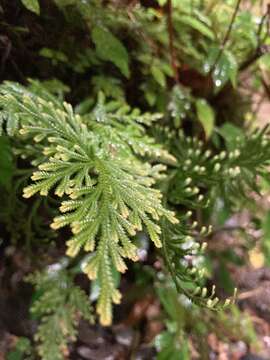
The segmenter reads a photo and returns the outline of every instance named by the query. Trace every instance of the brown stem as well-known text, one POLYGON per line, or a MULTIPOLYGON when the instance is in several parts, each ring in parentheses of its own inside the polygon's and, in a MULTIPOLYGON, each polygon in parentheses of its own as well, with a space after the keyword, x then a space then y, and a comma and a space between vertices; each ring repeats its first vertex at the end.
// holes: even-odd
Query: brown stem
POLYGON ((262 75, 261 80, 261 81, 263 85, 265 92, 268 98, 270 99, 270 87, 268 83, 266 81, 262 75))
POLYGON ((242 63, 239 67, 239 71, 243 71, 244 70, 251 65, 263 55, 267 52, 269 52, 268 47, 264 45, 268 35, 269 35, 270 21, 270 6, 268 6, 267 9, 266 13, 262 16, 257 32, 256 37, 257 35, 257 46, 255 50, 250 56, 249 58, 242 63), (263 24, 264 26, 265 21, 267 21, 267 27, 265 36, 262 39, 261 37, 263 29, 263 24))
POLYGON ((250 57, 246 59, 243 63, 239 65, 239 72, 242 72, 252 65, 255 62, 265 53, 261 47, 260 47, 256 49, 254 53, 252 53, 250 57))
POLYGON ((178 69, 176 61, 176 58, 174 44, 174 35, 172 17, 172 0, 168 0, 167 5, 167 24, 169 39, 169 47, 171 62, 171 66, 173 70, 174 74, 174 78, 176 83, 179 83, 179 78, 178 69))
POLYGON ((259 25, 257 32, 257 37, 259 45, 260 45, 260 39, 263 28, 264 23, 266 19, 269 15, 267 11, 262 17, 262 18, 259 25))
POLYGON ((229 39, 233 27, 234 21, 235 23, 236 16, 239 10, 241 2, 241 0, 237 0, 237 3, 234 10, 232 18, 224 38, 220 47, 220 49, 216 59, 210 71, 210 73, 212 73, 221 57, 224 49, 229 39))
MULTIPOLYGON (((134 30, 143 40, 156 55, 158 55, 158 47, 152 39, 146 35, 142 29, 142 28, 136 26, 135 25, 134 30)), ((137 20, 132 11, 132 9, 128 9, 127 12, 127 14, 129 18, 134 25, 136 24, 137 20)))

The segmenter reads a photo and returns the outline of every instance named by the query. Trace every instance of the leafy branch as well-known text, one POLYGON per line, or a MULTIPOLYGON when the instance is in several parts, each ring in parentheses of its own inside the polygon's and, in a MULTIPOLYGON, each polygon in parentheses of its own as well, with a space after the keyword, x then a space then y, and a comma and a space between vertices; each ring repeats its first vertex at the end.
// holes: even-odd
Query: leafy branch
MULTIPOLYGON (((26 153, 29 157, 33 156, 38 169, 32 175, 33 184, 24 188, 24 197, 28 198, 37 193, 46 197, 52 188, 58 197, 68 196, 69 199, 63 201, 59 210, 64 214, 56 217, 51 226, 55 230, 65 226, 71 226, 73 236, 67 243, 68 247, 67 254, 73 257, 77 255, 81 248, 92 254, 83 270, 92 279, 98 279, 100 286, 100 294, 97 307, 101 323, 105 325, 111 324, 112 302, 118 303, 121 297, 113 281, 112 272, 114 268, 123 273, 127 268, 123 259, 137 260, 137 248, 130 238, 144 228, 156 246, 161 248, 159 218, 164 216, 172 223, 178 222, 173 213, 162 206, 160 191, 151 187, 161 175, 160 171, 165 169, 164 165, 151 165, 147 162, 143 162, 135 153, 174 160, 166 151, 157 148, 147 136, 143 136, 143 128, 140 124, 136 125, 124 114, 121 118, 121 112, 108 116, 101 103, 85 120, 74 112, 70 104, 58 102, 43 90, 40 96, 17 84, 5 83, 0 90, 1 94, 0 103, 4 111, 18 118, 19 135, 26 139, 37 143, 32 154, 26 153), (126 127, 127 135, 124 136, 123 126, 114 120, 118 116, 126 127), (133 138, 129 131, 133 127, 133 138), (41 153, 37 157, 37 149, 41 153)), ((141 121, 146 118, 137 113, 130 116, 141 121)))
POLYGON ((212 66, 210 70, 211 75, 212 74, 221 57, 225 47, 230 37, 237 14, 240 8, 241 0, 237 0, 236 6, 235 6, 233 14, 230 22, 225 35, 224 37, 218 53, 215 61, 212 66))
POLYGON ((33 284, 38 295, 31 308, 31 312, 37 319, 41 321, 34 339, 38 342, 38 351, 43 360, 61 360, 65 359, 68 352, 68 342, 75 341, 77 333, 77 326, 80 318, 84 318, 85 320, 92 321, 92 316, 87 295, 78 286, 74 286, 71 278, 66 271, 61 269, 55 270, 52 266, 42 272, 37 272, 27 277, 27 281, 33 284))

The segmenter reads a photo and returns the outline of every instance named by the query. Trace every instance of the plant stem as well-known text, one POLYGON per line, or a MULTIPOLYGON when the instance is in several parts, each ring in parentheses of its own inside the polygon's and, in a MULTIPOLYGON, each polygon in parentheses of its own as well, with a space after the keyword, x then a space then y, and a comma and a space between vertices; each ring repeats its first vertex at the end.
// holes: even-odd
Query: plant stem
POLYGON ((269 34, 270 22, 270 6, 268 6, 265 14, 263 15, 259 24, 256 36, 257 36, 257 46, 254 52, 239 66, 239 71, 243 71, 248 67, 251 65, 264 54, 267 50, 264 49, 264 44, 269 34), (265 21, 267 21, 266 27, 267 25, 266 33, 263 39, 261 37, 263 29, 263 24, 264 26, 265 21))
POLYGON ((169 39, 169 47, 171 62, 171 66, 174 72, 174 78, 176 83, 179 83, 179 77, 178 70, 176 62, 175 50, 174 45, 173 23, 172 20, 172 0, 168 0, 167 5, 167 24, 169 39))
POLYGON ((213 72, 216 66, 222 55, 224 49, 229 39, 233 27, 234 21, 235 23, 236 16, 239 10, 241 2, 241 0, 237 0, 237 2, 232 16, 231 21, 228 28, 224 38, 220 47, 220 49, 216 59, 210 71, 210 75, 213 72))

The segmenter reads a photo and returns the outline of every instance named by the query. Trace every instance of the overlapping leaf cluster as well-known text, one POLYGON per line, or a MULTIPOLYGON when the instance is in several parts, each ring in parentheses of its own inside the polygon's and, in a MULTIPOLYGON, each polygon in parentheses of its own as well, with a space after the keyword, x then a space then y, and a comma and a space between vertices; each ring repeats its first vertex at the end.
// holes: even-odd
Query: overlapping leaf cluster
POLYGON ((136 111, 129 115, 121 109, 107 116, 106 108, 100 102, 93 112, 84 118, 74 113, 71 105, 65 103, 61 104, 43 89, 38 95, 17 84, 5 83, 1 88, 0 106, 7 112, 18 119, 19 134, 29 142, 33 141, 38 144, 20 151, 26 156, 32 156, 38 168, 32 175, 33 184, 24 189, 24 197, 28 198, 39 192, 43 196, 47 195, 52 188, 58 197, 66 196, 60 207, 61 215, 55 218, 51 226, 55 229, 70 225, 74 236, 67 242, 68 247, 67 254, 73 257, 77 255, 81 249, 91 254, 83 270, 92 279, 99 278, 100 292, 97 308, 102 324, 107 325, 111 322, 111 302, 119 303, 121 296, 113 281, 112 270, 114 268, 123 273, 127 268, 123 258, 137 261, 137 247, 130 238, 144 228, 157 247, 161 247, 159 218, 164 216, 173 223, 178 222, 173 213, 162 206, 160 192, 152 187, 156 178, 160 178, 160 170, 165 170, 163 165, 153 165, 143 161, 133 154, 148 155, 154 158, 164 158, 171 162, 175 159, 166 152, 158 148, 150 138, 143 134, 143 126, 134 124, 134 118, 144 122, 152 118, 149 114, 141 115, 136 111))
POLYGON ((43 360, 61 360, 65 359, 68 352, 68 342, 76 340, 78 320, 83 317, 85 320, 92 321, 91 309, 89 305, 89 299, 83 290, 73 284, 72 280, 65 270, 58 269, 54 269, 53 265, 41 272, 37 272, 28 277, 28 281, 33 284, 38 295, 31 308, 32 314, 41 321, 34 339, 38 342, 38 351, 43 360))
POLYGON ((204 206, 215 198, 220 197, 229 203, 236 204, 248 198, 250 191, 259 192, 259 182, 261 178, 269 179, 268 168, 270 161, 270 136, 268 127, 264 127, 266 128, 253 130, 245 136, 240 136, 236 137, 234 142, 225 150, 219 151, 205 147, 202 141, 196 138, 186 137, 180 132, 178 140, 173 140, 173 146, 178 162, 178 170, 172 172, 169 195, 172 202, 176 204, 184 204, 190 208, 194 208, 204 206))

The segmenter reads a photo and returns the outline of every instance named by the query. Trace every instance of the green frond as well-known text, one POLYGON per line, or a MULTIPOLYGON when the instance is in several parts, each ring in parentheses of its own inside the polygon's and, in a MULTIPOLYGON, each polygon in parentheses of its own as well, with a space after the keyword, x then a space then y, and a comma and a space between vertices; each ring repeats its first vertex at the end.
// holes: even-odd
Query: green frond
POLYGON ((137 232, 145 228, 156 247, 161 247, 159 219, 164 217, 174 224, 178 222, 173 212, 164 208, 161 202, 162 197, 160 191, 151 187, 161 176, 166 167, 161 164, 151 165, 144 159, 162 160, 168 163, 175 163, 175 159, 166 150, 162 150, 152 139, 146 135, 142 123, 149 124, 161 115, 141 114, 137 109, 131 112, 129 107, 110 105, 106 106, 102 97, 97 106, 89 115, 83 117, 74 113, 70 104, 59 102, 35 84, 36 94, 19 85, 7 82, 0 87, 0 106, 17 116, 20 126, 20 133, 28 139, 36 141, 36 149, 41 150, 42 156, 39 161, 37 170, 33 174, 31 179, 35 182, 24 189, 24 197, 28 198, 37 193, 47 196, 51 190, 60 197, 66 196, 60 207, 62 214, 53 220, 51 228, 55 230, 65 226, 71 226, 73 236, 67 243, 67 255, 75 258, 81 250, 94 253, 83 271, 92 279, 97 279, 100 285, 100 293, 97 308, 102 323, 107 326, 111 321, 112 302, 118 303, 121 297, 112 280, 112 267, 123 274, 127 268, 124 258, 137 261, 137 249, 131 239, 137 232), (110 107, 114 112, 107 112, 110 107))
POLYGON ((192 214, 188 213, 182 217, 180 224, 173 226, 167 222, 163 222, 162 234, 164 259, 174 282, 178 292, 183 294, 195 304, 212 309, 219 309, 227 307, 231 303, 235 301, 236 291, 231 299, 227 299, 223 303, 216 295, 215 290, 215 286, 213 286, 210 294, 207 289, 203 284, 204 280, 205 270, 201 263, 207 243, 205 242, 198 242, 198 239, 208 236, 211 232, 211 226, 207 228, 205 226, 198 231, 196 222, 191 223, 191 225, 189 220, 191 215, 192 214))
POLYGON ((207 202, 212 200, 219 196, 235 204, 238 200, 247 199, 247 195, 250 190, 258 192, 257 178, 253 176, 255 171, 259 177, 269 178, 267 167, 270 162, 270 134, 268 128, 254 130, 245 137, 236 139, 234 147, 214 154, 212 150, 205 148, 202 142, 195 138, 189 138, 180 133, 179 140, 174 143, 176 151, 175 152, 178 162, 177 169, 171 178, 170 185, 170 201, 177 204, 184 204, 190 208, 194 208, 207 205, 207 202))
POLYGON ((68 351, 68 343, 76 340, 78 322, 81 317, 92 322, 92 317, 90 309, 89 300, 83 290, 73 284, 72 280, 64 269, 53 269, 51 265, 46 271, 34 273, 28 277, 28 281, 32 283, 39 295, 31 307, 31 311, 40 322, 37 332, 35 336, 35 340, 38 344, 38 351, 43 360, 64 360, 68 351))

